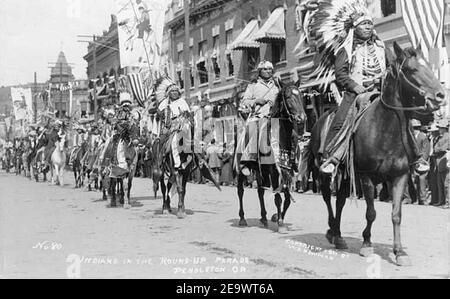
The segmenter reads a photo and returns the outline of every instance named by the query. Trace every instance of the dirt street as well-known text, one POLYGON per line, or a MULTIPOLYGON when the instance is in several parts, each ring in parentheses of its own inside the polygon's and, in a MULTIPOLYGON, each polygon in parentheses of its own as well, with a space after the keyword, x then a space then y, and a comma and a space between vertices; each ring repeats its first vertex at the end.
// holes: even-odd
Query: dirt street
MULTIPOLYGON (((246 188, 245 207, 249 227, 238 228, 238 202, 235 188, 225 186, 221 193, 212 186, 189 184, 186 199, 188 217, 181 221, 174 215, 161 215, 162 199, 153 199, 152 184, 149 179, 135 179, 132 195, 136 201, 131 209, 108 208, 100 193, 73 189, 73 175, 66 172, 66 185, 62 187, 33 182, 25 178, 0 172, 0 277, 7 278, 261 278, 449 278, 449 212, 438 208, 418 206, 403 206, 402 241, 413 263, 412 267, 398 268, 391 260, 393 234, 390 204, 376 202, 377 218, 372 231, 376 255, 366 259, 359 256, 365 222, 365 201, 349 201, 344 209, 342 232, 349 246, 347 251, 335 251, 324 236, 327 229, 327 215, 325 205, 320 196, 294 194, 295 200, 287 214, 288 234, 278 234, 272 222, 267 230, 259 224, 260 213, 256 190, 246 188)), ((266 193, 266 205, 270 216, 276 211, 272 194, 266 193)), ((172 209, 178 204, 176 199, 172 203, 172 209)))

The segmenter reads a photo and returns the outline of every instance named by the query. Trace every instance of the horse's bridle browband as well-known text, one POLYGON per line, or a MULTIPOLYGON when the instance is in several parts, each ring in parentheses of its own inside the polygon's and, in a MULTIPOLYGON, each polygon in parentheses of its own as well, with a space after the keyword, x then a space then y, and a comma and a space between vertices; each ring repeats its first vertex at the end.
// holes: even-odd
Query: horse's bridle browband
MULTIPOLYGON (((417 91, 418 91, 421 96, 425 96, 426 93, 427 92, 409 80, 406 76, 403 71, 403 67, 406 61, 406 57, 400 66, 399 70, 399 74, 397 78, 395 79, 404 79, 408 85, 417 91)), ((383 96, 381 96, 381 101, 383 105, 392 110, 403 111, 411 111, 419 113, 418 111, 428 110, 426 104, 426 99, 424 106, 410 107, 398 107, 392 106, 388 104, 383 100, 383 96)), ((382 92, 383 93, 384 88, 385 80, 384 81, 381 93, 382 92)), ((400 83, 400 80, 398 80, 398 83, 400 83)))

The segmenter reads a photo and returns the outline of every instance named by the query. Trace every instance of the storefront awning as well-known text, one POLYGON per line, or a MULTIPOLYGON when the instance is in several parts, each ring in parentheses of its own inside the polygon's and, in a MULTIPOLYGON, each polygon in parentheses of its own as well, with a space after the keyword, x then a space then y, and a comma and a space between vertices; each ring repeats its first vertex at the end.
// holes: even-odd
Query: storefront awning
POLYGON ((260 47, 259 43, 254 40, 254 34, 259 30, 259 26, 258 21, 255 19, 249 22, 236 39, 231 45, 230 48, 232 50, 243 50, 255 48, 259 48, 260 47))
POLYGON ((286 38, 285 21, 285 16, 284 7, 279 7, 272 12, 268 19, 258 32, 256 33, 254 38, 256 42, 269 43, 275 41, 279 41, 287 39, 286 38))

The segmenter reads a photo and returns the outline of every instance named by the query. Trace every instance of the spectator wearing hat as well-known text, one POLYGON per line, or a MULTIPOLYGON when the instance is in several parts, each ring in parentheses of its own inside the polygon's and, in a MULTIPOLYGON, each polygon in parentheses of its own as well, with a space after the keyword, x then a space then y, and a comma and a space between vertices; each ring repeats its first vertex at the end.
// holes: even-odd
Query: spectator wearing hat
MULTIPOLYGON (((419 205, 424 205, 427 200, 427 185, 426 183, 428 172, 420 173, 419 174, 415 169, 411 174, 409 181, 408 188, 405 189, 405 194, 407 199, 414 203, 417 201, 419 205)), ((411 124, 413 130, 413 134, 417 142, 418 150, 424 161, 429 162, 430 150, 430 142, 426 135, 421 130, 422 125, 419 121, 413 120, 411 124)))
POLYGON ((232 185, 233 181, 233 174, 232 159, 233 157, 232 152, 232 148, 226 145, 228 144, 226 143, 225 142, 223 147, 224 151, 221 158, 222 160, 222 166, 221 170, 220 183, 226 186, 232 185))
POLYGON ((448 209, 449 183, 449 172, 447 154, 450 150, 450 146, 449 125, 448 120, 442 120, 438 123, 439 131, 439 136, 436 143, 434 147, 434 155, 436 159, 437 177, 437 198, 435 206, 444 206, 445 204, 448 209))
POLYGON ((216 143, 215 139, 211 139, 211 144, 206 151, 206 159, 208 163, 209 166, 213 172, 214 175, 217 182, 219 182, 220 172, 220 170, 222 166, 221 157, 222 159, 222 151, 216 144, 216 143))
POLYGON ((431 193, 431 199, 429 202, 430 205, 434 205, 437 203, 438 195, 437 175, 438 175, 437 169, 436 158, 434 154, 434 148, 438 140, 439 136, 439 129, 436 123, 433 123, 430 127, 428 131, 430 136, 429 135, 430 143, 430 171, 428 177, 428 183, 429 189, 431 193))

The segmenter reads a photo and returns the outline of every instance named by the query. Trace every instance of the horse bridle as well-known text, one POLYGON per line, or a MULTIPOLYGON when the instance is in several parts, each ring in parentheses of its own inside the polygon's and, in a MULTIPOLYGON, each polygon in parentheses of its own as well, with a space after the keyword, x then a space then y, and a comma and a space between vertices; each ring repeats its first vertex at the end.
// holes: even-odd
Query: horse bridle
MULTIPOLYGON (((403 70, 403 67, 405 63, 407 58, 405 58, 401 64, 399 70, 398 69, 399 74, 396 79, 397 79, 397 83, 399 86, 400 91, 401 89, 400 84, 402 79, 411 87, 415 90, 419 92, 420 95, 424 97, 425 96, 426 92, 426 91, 409 80, 405 74, 403 70)), ((427 110, 427 100, 424 98, 425 102, 423 106, 409 107, 400 107, 392 106, 388 104, 383 100, 383 96, 381 96, 381 101, 383 105, 392 110, 401 111, 412 111, 417 113, 422 114, 420 111, 427 110)), ((381 93, 383 93, 384 87, 386 80, 382 80, 384 81, 381 93)))
POLYGON ((278 118, 284 120, 289 120, 293 123, 296 122, 295 119, 295 115, 292 114, 288 108, 286 102, 286 98, 284 93, 282 90, 282 104, 288 115, 288 117, 287 119, 283 118, 278 118))

